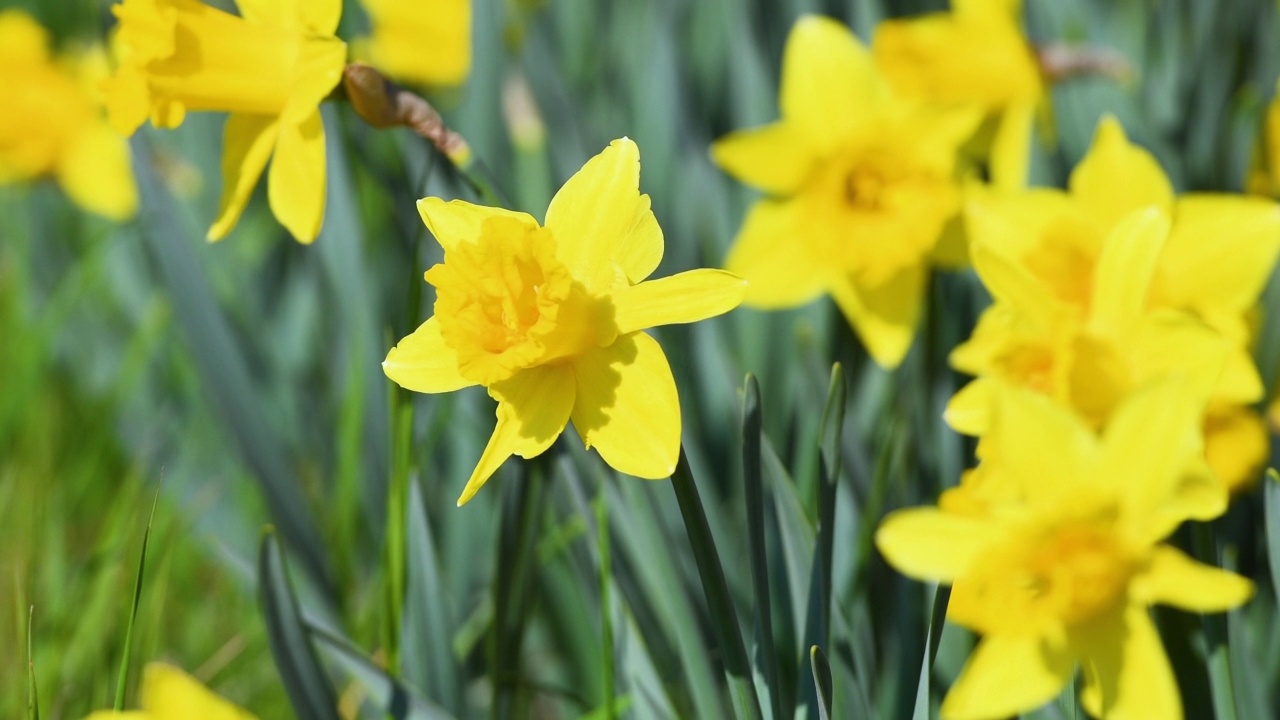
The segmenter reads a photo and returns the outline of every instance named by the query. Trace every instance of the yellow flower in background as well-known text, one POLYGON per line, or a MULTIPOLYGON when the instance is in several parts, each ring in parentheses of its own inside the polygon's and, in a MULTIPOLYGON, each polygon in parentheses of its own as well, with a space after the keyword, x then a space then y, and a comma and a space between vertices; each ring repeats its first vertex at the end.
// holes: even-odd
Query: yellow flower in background
POLYGON ((323 220, 326 186, 324 130, 318 105, 340 81, 347 47, 334 36, 341 10, 341 0, 286 3, 269 0, 239 0, 239 18, 194 0, 126 0, 112 9, 119 21, 120 67, 105 85, 111 123, 121 134, 131 134, 148 118, 160 128, 178 127, 188 111, 225 111, 231 113, 225 126, 222 169, 223 185, 219 214, 208 233, 209 240, 221 239, 234 227, 269 159, 268 200, 277 219, 299 242, 310 243, 318 234, 323 220))
POLYGON ((1127 399, 1101 438, 1069 412, 1041 396, 1012 387, 1001 393, 992 431, 999 453, 982 460, 980 494, 990 503, 980 512, 957 511, 956 507, 906 509, 887 516, 876 533, 876 544, 888 562, 909 577, 953 584, 947 618, 983 636, 942 703, 941 717, 956 720, 1008 717, 1041 706, 1055 697, 1081 667, 1085 682, 1080 702, 1091 715, 1105 719, 1182 718, 1177 682, 1147 608, 1156 603, 1195 612, 1219 612, 1244 604, 1252 594, 1252 584, 1240 576, 1199 563, 1162 541, 1185 520, 1214 517, 1226 510, 1226 495, 1202 465, 1197 419, 1204 410, 1173 381, 1144 389, 1127 399))
POLYGON ((1255 149, 1253 163, 1246 181, 1248 192, 1265 196, 1280 197, 1280 83, 1277 83, 1276 93, 1267 107, 1262 118, 1262 124, 1257 145, 1255 149))
POLYGON ((1022 0, 953 0, 951 13, 933 13, 913 18, 887 20, 877 25, 872 46, 877 65, 897 90, 907 96, 943 102, 978 102, 992 121, 989 152, 990 172, 993 183, 1004 188, 1019 188, 1026 184, 1033 121, 1038 111, 1048 118, 1048 97, 1037 54, 1022 32, 1022 0))
POLYGON ((467 77, 471 61, 471 0, 420 0, 413 2, 398 0, 360 0, 369 15, 372 33, 358 45, 357 54, 388 75, 400 81, 436 86, 460 85, 467 77))
POLYGON ((444 249, 444 262, 426 271, 426 280, 438 289, 434 315, 390 351, 382 367, 389 378, 409 390, 434 394, 482 384, 498 402, 496 427, 457 504, 466 503, 509 456, 535 457, 549 448, 570 420, 587 447, 594 447, 608 464, 620 472, 653 480, 671 476, 680 450, 681 417, 674 379, 662 347, 643 329, 666 324, 694 322, 727 312, 742 301, 744 281, 724 271, 701 269, 643 283, 662 259, 664 238, 650 207, 649 197, 638 192, 640 163, 637 145, 624 137, 590 160, 554 195, 542 226, 527 214, 428 197, 417 204, 425 223, 444 249))
POLYGON ((770 194, 751 209, 726 260, 726 269, 749 280, 746 304, 769 309, 799 306, 825 293, 833 297, 878 365, 897 367, 912 342, 932 259, 962 265, 963 252, 942 241, 948 224, 959 210, 960 196, 956 181, 956 149, 972 135, 981 118, 981 110, 931 107, 897 98, 877 71, 868 52, 846 27, 825 17, 802 17, 789 34, 783 59, 779 121, 757 129, 735 132, 717 141, 711 149, 713 160, 731 175, 770 194))
POLYGON ((199 682, 176 667, 161 663, 150 663, 145 667, 141 690, 142 710, 125 712, 99 711, 88 716, 87 720, 255 720, 255 716, 217 696, 202 686, 199 682))
POLYGON ((19 9, 0 11, 0 75, 4 80, 3 100, 0 104, 0 185, 52 175, 74 203, 91 212, 117 221, 131 218, 137 210, 138 198, 126 141, 113 132, 105 120, 95 85, 105 74, 105 56, 100 48, 87 48, 58 59, 51 56, 48 33, 34 19, 19 9))

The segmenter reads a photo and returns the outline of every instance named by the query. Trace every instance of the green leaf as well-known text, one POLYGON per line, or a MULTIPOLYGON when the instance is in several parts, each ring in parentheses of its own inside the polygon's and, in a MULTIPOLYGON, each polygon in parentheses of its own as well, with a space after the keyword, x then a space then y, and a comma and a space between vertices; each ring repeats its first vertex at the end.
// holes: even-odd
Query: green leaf
POLYGON ((40 716, 38 695, 34 665, 33 638, 33 628, 34 606, 30 606, 27 627, 27 657, 28 679, 28 720, 39 720, 40 716))
POLYGON ((756 689, 768 696, 764 704, 771 717, 780 720, 784 717, 779 678, 778 657, 774 639, 770 593, 770 579, 765 538, 765 517, 762 470, 762 415, 759 386, 755 376, 747 374, 744 384, 743 409, 743 455, 744 489, 752 582, 755 605, 754 643, 752 661, 760 682, 756 689))
POLYGON ((123 711, 129 669, 131 659, 133 630, 140 601, 144 577, 146 556, 155 512, 159 497, 159 490, 157 489, 152 505, 142 540, 130 609, 122 652, 121 663, 117 678, 115 699, 113 708, 117 712, 123 711))
POLYGON ((832 705, 833 687, 830 667, 824 653, 817 645, 810 647, 810 664, 817 700, 818 715, 821 720, 829 720, 832 716, 832 705))
POLYGON ((443 709, 420 697, 370 659, 349 641, 308 623, 306 629, 319 646, 338 666, 367 691, 369 700, 394 720, 451 720, 453 716, 443 709))
POLYGON ((922 659, 912 720, 929 720, 932 706, 932 670, 943 628, 950 594, 950 586, 940 587, 936 584, 930 584, 926 593, 928 604, 932 607, 926 634, 926 643, 922 659))
POLYGON ((270 648, 283 684, 298 717, 310 720, 341 720, 337 713, 336 692, 318 659, 303 620, 300 607, 289 580, 286 561, 274 529, 269 527, 263 532, 258 561, 259 597, 270 648))
POLYGON ((1275 597, 1280 603, 1280 474, 1273 468, 1268 468, 1266 475, 1266 481, 1264 485, 1264 502, 1265 506, 1267 554, 1275 597))
POLYGON ((401 641, 401 659, 403 676, 409 684, 425 691, 429 697, 456 714, 461 714, 459 671, 451 642, 453 631, 458 626, 448 602, 449 592, 442 574, 419 482, 409 482, 406 556, 407 568, 407 583, 401 641))

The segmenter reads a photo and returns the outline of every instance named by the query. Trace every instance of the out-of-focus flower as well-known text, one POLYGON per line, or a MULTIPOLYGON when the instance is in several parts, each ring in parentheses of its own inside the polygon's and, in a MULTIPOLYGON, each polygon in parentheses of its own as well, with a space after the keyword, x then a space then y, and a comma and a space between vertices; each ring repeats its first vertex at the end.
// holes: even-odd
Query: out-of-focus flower
POLYGON ((876 533, 876 544, 889 563, 910 577, 953 584, 947 617, 983 636, 943 703, 941 717, 955 719, 1009 717, 1049 702, 1071 680, 1079 664, 1086 680, 1081 702, 1090 715, 1106 718, 1182 717, 1178 686, 1147 608, 1156 603, 1198 612, 1220 612, 1243 604, 1252 594, 1252 584, 1242 577, 1199 563, 1162 541, 1185 520, 1215 517, 1226 509, 1226 494, 1204 466, 1197 421, 1204 409, 1175 382, 1165 382, 1130 395, 1100 438, 1073 414, 1044 397, 1016 387, 1000 393, 992 434, 994 452, 965 481, 980 483, 969 495, 986 503, 979 508, 952 500, 941 508, 912 508, 888 515, 876 533))
POLYGON ((340 0, 282 3, 271 0, 239 0, 239 18, 194 0, 126 0, 112 9, 119 21, 120 66, 105 84, 110 120, 119 133, 131 134, 149 117, 155 126, 169 129, 180 125, 187 111, 228 111, 222 161, 223 187, 219 215, 207 233, 210 240, 221 239, 234 227, 269 159, 268 200, 275 216, 299 242, 310 243, 318 234, 323 220, 326 185, 324 130, 318 105, 340 81, 347 47, 334 36, 341 10, 340 0))
POLYGON ((587 162, 553 197, 543 226, 527 214, 428 197, 418 203, 422 218, 444 249, 444 262, 426 271, 426 280, 438 289, 434 315, 390 351, 382 367, 389 378, 409 390, 434 394, 482 384, 498 402, 496 427, 458 502, 466 503, 510 455, 532 458, 546 451, 571 419, 580 438, 616 470, 642 478, 663 479, 673 472, 679 452, 681 419, 674 378, 661 347, 644 329, 664 324, 693 322, 724 313, 741 303, 744 281, 722 270, 701 269, 643 283, 663 256, 663 234, 650 208, 649 197, 638 192, 640 163, 637 145, 624 137, 587 162))
POLYGON ((51 56, 48 34, 34 19, 19 9, 0 11, 0 77, 4 78, 3 100, 0 104, 0 183, 25 181, 44 176, 53 176, 72 200, 85 209, 113 220, 126 220, 136 212, 138 199, 126 141, 113 132, 104 118, 96 84, 105 74, 105 57, 101 48, 90 48, 56 59, 51 56))
POLYGON ((1262 125, 1254 155, 1253 165, 1246 180, 1247 192, 1258 195, 1280 197, 1280 84, 1278 82, 1275 95, 1267 107, 1262 119, 1262 125))
POLYGON ((760 128, 732 133, 713 144, 712 157, 726 172, 770 194, 751 209, 726 260, 727 269, 749 280, 746 303, 763 309, 797 306, 827 292, 834 298, 878 365, 897 367, 912 342, 931 261, 963 264, 963 251, 943 241, 944 231, 959 209, 956 164, 957 148, 972 135, 983 114, 979 108, 928 107, 898 98, 878 72, 868 52, 847 28, 828 18, 809 16, 799 19, 788 39, 783 59, 779 121, 760 128))
POLYGON ((449 86, 461 84, 467 77, 471 61, 471 0, 418 0, 414 2, 399 0, 360 0, 369 16, 373 33, 357 45, 357 55, 396 80, 434 86, 449 86))
POLYGON ((255 716, 212 693, 193 678, 177 668, 163 663, 149 663, 144 670, 141 693, 142 710, 125 712, 97 711, 85 720, 255 720, 255 716))
POLYGON ((895 88, 905 95, 943 102, 978 102, 993 122, 989 140, 990 176, 996 185, 1013 189, 1025 185, 1028 170, 1032 125, 1038 109, 1047 118, 1048 98, 1036 52, 1022 33, 1022 0, 953 0, 951 13, 933 13, 914 18, 888 20, 877 25, 872 45, 876 62, 895 88))

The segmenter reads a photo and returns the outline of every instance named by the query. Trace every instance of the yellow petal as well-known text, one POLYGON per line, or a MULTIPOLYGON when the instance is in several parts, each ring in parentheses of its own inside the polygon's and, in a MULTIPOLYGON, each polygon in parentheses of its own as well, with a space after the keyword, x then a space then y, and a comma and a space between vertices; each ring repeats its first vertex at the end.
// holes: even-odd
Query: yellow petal
POLYGON ((962 575, 996 536, 991 524, 973 518, 943 512, 933 508, 911 508, 892 512, 882 520, 875 534, 876 546, 889 564, 905 575, 917 579, 948 583, 962 575))
POLYGON ((477 384, 465 378, 459 373, 457 355, 443 340, 438 319, 433 316, 397 344, 388 354, 382 366, 387 377, 402 387, 416 392, 431 393, 448 392, 477 384))
POLYGON ((1049 487, 1059 489, 1078 487, 1090 477, 1099 453, 1098 443, 1094 434, 1074 413, 1035 391, 1015 386, 997 385, 992 393, 995 408, 986 438, 990 441, 985 463, 991 472, 1020 485, 1049 487), (1049 457, 1053 458, 1052 464, 1044 461, 1049 457))
POLYGON ((43 26, 22 9, 8 8, 0 12, 0 61, 9 67, 20 65, 43 65, 48 59, 50 42, 48 33, 43 26))
POLYGON ((807 143, 818 149, 829 149, 855 132, 860 118, 868 117, 870 109, 887 96, 887 88, 876 70, 871 55, 847 27, 832 19, 814 15, 805 15, 798 20, 789 34, 783 55, 780 100, 781 119, 801 132, 807 143))
POLYGON ((738 306, 742 301, 746 284, 744 280, 726 271, 711 269, 699 269, 620 288, 611 295, 615 313, 614 317, 618 335, 662 325, 694 322, 722 314, 738 306))
POLYGON ((1147 604, 1164 604, 1199 613, 1221 612, 1243 605, 1252 595, 1255 589, 1250 581, 1236 574, 1195 561, 1179 550, 1169 545, 1160 545, 1154 549, 1148 564, 1134 580, 1132 592, 1137 601, 1147 604))
POLYGON ((1230 312, 1243 313, 1256 303, 1280 252, 1280 204, 1262 199, 1228 195, 1193 194, 1179 197, 1175 206, 1174 223, 1161 260, 1159 293, 1162 300, 1170 305, 1201 310, 1220 308, 1230 312))
POLYGON ((435 0, 430 3, 405 3, 400 0, 362 0, 369 15, 373 32, 365 44, 370 62, 394 78, 406 81, 431 85, 456 85, 465 80, 471 64, 471 0, 435 0), (432 49, 427 54, 421 50, 425 47, 432 49))
MULTIPOLYGON (((310 36, 302 41, 296 66, 293 70, 294 81, 281 116, 282 124, 303 124, 310 115, 316 112, 320 104, 333 90, 341 80, 347 56, 346 44, 332 37, 310 36)), ((327 5, 341 0, 322 0, 314 5, 327 5)), ((308 6, 312 4, 307 0, 299 0, 299 5, 308 6)))
POLYGON ((278 123, 273 116, 241 114, 229 115, 225 125, 222 164, 223 187, 218 216, 207 233, 208 240, 215 241, 226 236, 238 221, 275 147, 278 134, 278 123))
POLYGON ((633 283, 641 281, 656 267, 662 256, 663 242, 661 231, 651 212, 649 197, 638 192, 640 161, 638 147, 628 138, 613 141, 604 151, 590 159, 553 197, 547 212, 545 225, 555 233, 558 257, 591 292, 612 286, 619 270, 633 283))
POLYGON ((1270 448, 1266 422, 1258 412, 1246 407, 1229 407, 1212 411, 1207 416, 1204 423, 1206 460, 1214 473, 1233 493, 1250 488, 1260 477, 1262 469, 1268 460, 1270 448))
POLYGON ((874 360, 881 368, 892 369, 899 365, 912 344, 919 315, 927 272, 923 267, 911 267, 899 273, 878 287, 861 288, 848 277, 832 284, 831 291, 833 297, 874 360))
POLYGON ((128 64, 122 64, 113 75, 102 82, 103 98, 110 126, 120 135, 130 136, 147 120, 151 110, 151 100, 150 93, 145 77, 139 69, 128 64))
POLYGON ((145 667, 141 693, 143 709, 151 720, 189 720, 194 717, 203 720, 254 720, 253 715, 210 692, 193 678, 177 668, 163 663, 150 663, 145 667))
POLYGON ((303 28, 317 35, 333 35, 337 30, 342 11, 342 0, 296 0, 298 17, 303 28))
POLYGON ((514 454, 526 459, 539 455, 552 445, 567 424, 575 397, 574 376, 570 368, 564 365, 548 365, 526 369, 490 388, 490 393, 498 400, 497 425, 458 501, 458 507, 469 501, 508 457, 514 454))
POLYGON ((1105 226, 1113 225, 1135 210, 1152 205, 1167 213, 1172 212, 1174 199, 1173 190, 1161 167, 1149 152, 1129 142, 1119 122, 1109 114, 1101 120, 1095 134, 1091 148, 1071 174, 1069 184, 1071 194, 1087 206, 1092 216, 1105 226))
POLYGON ((1181 377, 1186 385, 1207 397, 1230 404, 1248 404, 1262 398, 1264 389, 1256 368, 1246 352, 1232 346, 1206 326, 1183 313, 1157 311, 1144 318, 1138 327, 1125 336, 1124 341, 1128 346, 1132 366, 1140 372, 1143 378, 1152 379, 1175 375, 1181 377))
POLYGON ((1056 696, 1071 679, 1075 670, 1074 658, 1063 648, 1054 648, 1045 639, 1032 635, 1000 635, 987 635, 978 644, 943 701, 940 716, 945 720, 983 720, 990 718, 1014 716, 1041 706, 1056 696))
POLYGON ((619 337, 611 346, 588 351, 574 361, 577 397, 572 416, 574 426, 588 448, 594 447, 611 467, 626 474, 647 479, 666 479, 674 471, 680 448, 681 418, 677 392, 669 364, 659 344, 644 332, 619 337))
POLYGON ((534 228, 538 226, 537 221, 531 216, 525 213, 498 208, 476 205, 460 200, 445 201, 437 197, 426 197, 417 201, 417 208, 424 223, 445 251, 450 251, 462 242, 474 242, 479 238, 484 220, 491 217, 504 217, 516 220, 521 223, 534 228))
POLYGON ((141 711, 119 711, 102 710, 96 711, 87 716, 84 720, 155 720, 153 716, 149 713, 141 711))
POLYGON ((70 197, 82 207, 112 220, 123 221, 133 216, 137 212, 138 202, 137 187, 133 177, 127 143, 103 122, 91 122, 71 140, 59 158, 56 172, 60 184, 70 197))
POLYGON ((778 122, 755 129, 734 132, 714 142, 711 147, 711 155, 714 162, 730 175, 743 182, 771 194, 786 195, 794 194, 809 176, 814 166, 815 156, 795 127, 784 122, 778 122))
POLYGON ((1182 718, 1182 711, 1178 687, 1160 638, 1144 606, 1128 605, 1103 617, 1072 637, 1084 671, 1086 686, 1081 696, 1082 705, 1091 715, 1112 720, 1148 720, 1152 718, 1182 718))
POLYGON ((1131 213, 1119 221, 1106 240, 1095 269, 1092 303, 1092 319, 1097 327, 1116 332, 1122 332, 1133 325, 1144 310, 1159 258, 1169 233, 1170 221, 1166 214, 1153 207, 1148 207, 1131 213))
POLYGON ((1059 311, 1055 299, 1043 283, 1023 266, 1010 257, 1005 250, 986 244, 975 244, 971 249, 971 258, 974 268, 986 288, 997 302, 1009 306, 1039 329, 1055 327, 1059 311))
POLYGON ((1035 188, 1015 193, 997 192, 978 186, 969 186, 967 190, 964 212, 966 231, 972 243, 993 246, 1009 258, 1021 258, 1038 245, 1046 241, 1045 234, 1059 218, 1073 213, 1073 202, 1067 194, 1057 189, 1035 188))
POLYGON ((298 125, 282 124, 279 129, 278 138, 268 177, 268 197, 271 208, 277 219, 299 242, 310 243, 317 237, 323 221, 326 191, 325 137, 320 112, 316 109, 298 125))
POLYGON ((797 203, 762 200, 751 208, 738 235, 725 260, 726 270, 748 281, 744 302, 751 306, 766 309, 793 307, 810 302, 827 290, 831 268, 819 265, 805 245, 804 232, 813 228, 806 221, 802 208, 797 203))
POLYGON ((1011 105, 1000 115, 990 153, 990 168, 993 185, 1003 190, 1018 190, 1025 187, 1029 171, 1033 124, 1036 111, 1036 104, 1025 102, 1011 105))
POLYGON ((953 429, 962 434, 973 436, 980 436, 986 433, 990 427, 993 407, 993 381, 988 378, 977 378, 963 387, 949 400, 943 415, 944 421, 953 429))

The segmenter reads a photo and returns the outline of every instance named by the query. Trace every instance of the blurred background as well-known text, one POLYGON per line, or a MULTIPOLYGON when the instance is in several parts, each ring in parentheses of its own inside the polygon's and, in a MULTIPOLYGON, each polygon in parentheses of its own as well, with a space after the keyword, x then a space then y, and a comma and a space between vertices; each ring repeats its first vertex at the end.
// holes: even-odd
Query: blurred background
MULTIPOLYGON (((112 703, 142 537, 154 495, 159 494, 132 658, 169 660, 264 719, 293 715, 269 651, 256 591, 258 546, 264 524, 277 527, 310 618, 377 659, 398 630, 404 680, 456 718, 489 713, 492 683, 509 683, 519 717, 579 717, 598 709, 605 691, 600 616, 611 617, 620 687, 636 717, 724 717, 720 662, 669 485, 618 477, 574 441, 557 445, 544 517, 532 536, 535 576, 522 587, 500 583, 510 499, 526 470, 513 461, 464 509, 453 505, 493 426, 493 404, 480 388, 439 396, 400 394, 379 370, 387 349, 429 315, 432 296, 421 274, 442 256, 413 207, 426 194, 477 200, 469 185, 424 141, 405 130, 375 131, 339 100, 325 104, 329 180, 324 228, 313 246, 298 245, 271 215, 262 182, 237 228, 220 244, 203 240, 220 192, 221 113, 192 113, 176 131, 141 130, 131 144, 142 200, 139 217, 119 224, 82 212, 49 180, 0 186, 0 648, 0 717, 19 717, 26 707, 28 613, 42 718, 78 718, 112 703), (387 617, 384 564, 389 478, 407 455, 413 458, 407 597, 397 621, 387 617), (524 599, 527 630, 505 658, 490 646, 495 610, 524 599), (608 505, 613 572, 603 580, 593 500, 599 493, 608 505), (413 402, 412 427, 395 422, 413 402)), ((838 697, 879 717, 906 717, 914 703, 927 604, 923 589, 889 571, 866 545, 871 526, 886 509, 933 499, 970 461, 972 447, 941 425, 940 410, 962 379, 946 369, 946 352, 966 336, 987 298, 968 271, 937 276, 921 336, 903 368, 891 374, 874 367, 829 299, 779 314, 744 309, 699 325, 658 330, 681 388, 685 443, 736 598, 750 597, 741 477, 741 388, 746 372, 760 378, 766 435, 779 461, 768 468, 777 523, 769 551, 777 557, 790 643, 798 646, 814 529, 819 435, 832 361, 841 362, 850 388, 843 436, 845 479, 836 488, 834 587, 845 645, 832 659, 838 697)), ((711 165, 707 146, 723 133, 776 120, 780 58, 787 31, 802 12, 845 20, 865 42, 880 19, 946 9, 946 3, 920 0, 473 0, 472 70, 464 86, 425 94, 469 143, 501 197, 540 218, 558 185, 615 137, 630 136, 641 149, 641 181, 666 236, 666 253, 656 276, 720 263, 755 194, 711 165)), ((1082 72, 1051 87, 1055 137, 1033 144, 1032 184, 1062 186, 1104 112, 1118 115, 1132 139, 1156 154, 1178 190, 1240 191, 1255 157, 1261 119, 1280 76, 1280 7, 1272 0, 1025 0, 1026 33, 1039 46, 1086 44, 1123 72, 1082 72)), ((1280 651, 1274 598, 1262 592, 1238 620, 1258 633, 1238 649, 1256 708, 1275 709, 1280 651)), ((105 38, 113 22, 108 3, 93 0, 0 0, 0 9, 23 8, 49 29, 59 49, 105 38)), ((1253 492, 1233 509, 1244 567, 1259 564, 1260 500, 1253 492)), ((1280 316, 1260 313, 1256 358, 1270 384, 1280 363, 1280 316)), ((938 674, 953 677, 972 639, 944 634, 938 674)), ((362 7, 348 0, 338 36, 351 41, 369 29, 362 7)), ((1186 677, 1189 718, 1207 705, 1204 679, 1186 677)), ((353 714, 363 691, 337 670, 333 680, 353 714)), ((794 691, 810 680, 793 666, 782 681, 794 691)), ((1263 307, 1280 307, 1280 286, 1272 279, 1263 307)), ((1189 632, 1169 652, 1199 652, 1189 632)))

